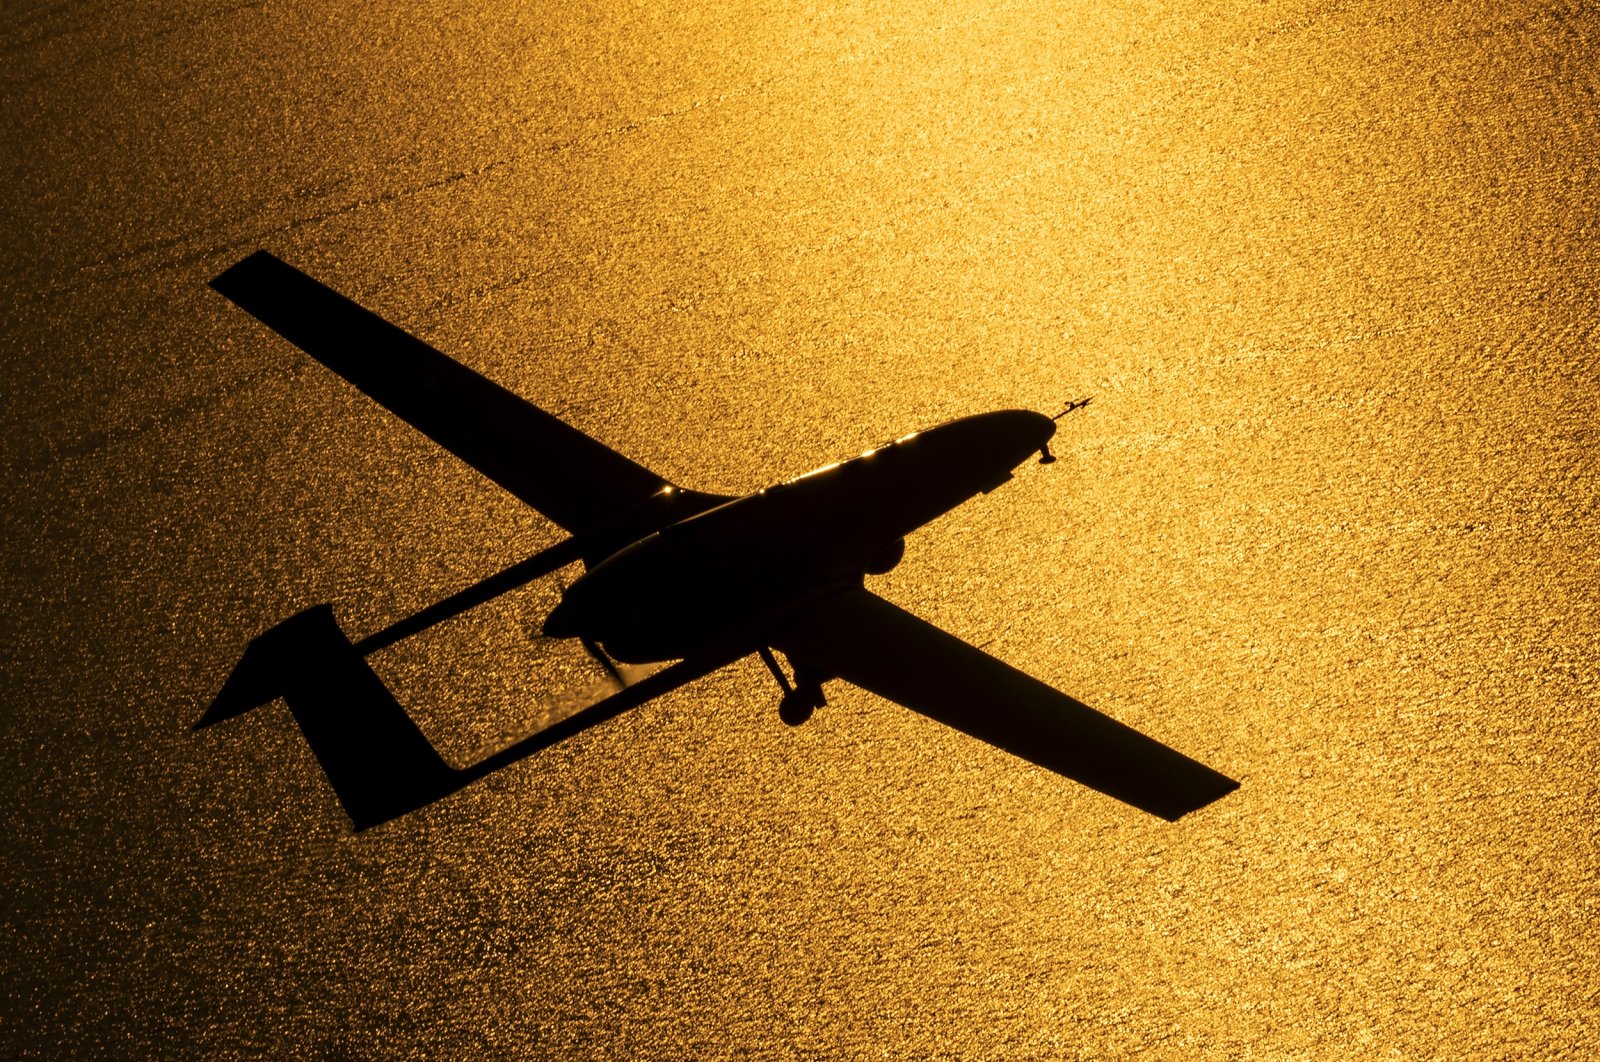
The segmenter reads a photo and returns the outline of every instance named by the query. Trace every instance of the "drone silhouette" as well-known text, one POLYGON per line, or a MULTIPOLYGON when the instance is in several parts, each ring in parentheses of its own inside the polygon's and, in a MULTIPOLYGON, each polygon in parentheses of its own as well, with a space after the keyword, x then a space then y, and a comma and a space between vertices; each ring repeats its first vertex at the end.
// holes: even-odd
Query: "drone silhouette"
POLYGON ((571 537, 359 642, 349 641, 326 604, 306 609, 256 638, 194 728, 206 727, 282 697, 358 831, 423 807, 543 748, 755 653, 778 682, 780 718, 797 726, 826 704, 825 682, 846 681, 1168 821, 1215 801, 1239 783, 976 649, 864 588, 864 575, 886 573, 901 562, 906 535, 978 494, 998 488, 1034 453, 1046 464, 1057 420, 1090 400, 1075 401, 1053 417, 1018 409, 960 418, 745 496, 729 497, 680 488, 448 357, 263 250, 214 277, 213 289, 565 530, 571 537), (465 768, 446 764, 364 659, 366 655, 577 561, 586 568, 543 622, 543 635, 578 639, 619 687, 608 697, 465 768), (630 685, 617 665, 674 662, 630 685))

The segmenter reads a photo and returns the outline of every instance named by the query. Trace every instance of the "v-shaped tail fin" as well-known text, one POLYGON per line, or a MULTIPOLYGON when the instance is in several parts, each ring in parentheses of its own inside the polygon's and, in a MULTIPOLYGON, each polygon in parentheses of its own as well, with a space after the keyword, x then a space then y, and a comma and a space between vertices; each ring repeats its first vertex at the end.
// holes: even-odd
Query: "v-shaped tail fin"
POLYGON ((447 765, 335 622, 331 606, 319 605, 293 616, 255 639, 195 728, 206 727, 282 696, 358 832, 414 810, 452 793, 477 777, 447 765))

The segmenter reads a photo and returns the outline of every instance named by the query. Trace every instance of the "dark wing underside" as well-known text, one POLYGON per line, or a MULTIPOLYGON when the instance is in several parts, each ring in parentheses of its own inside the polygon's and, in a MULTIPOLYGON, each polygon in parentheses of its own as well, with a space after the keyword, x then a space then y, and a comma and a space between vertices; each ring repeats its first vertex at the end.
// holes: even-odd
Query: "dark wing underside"
POLYGON ((1169 821, 1234 791, 1239 783, 1100 713, 865 590, 854 589, 821 600, 794 619, 773 643, 794 661, 852 683, 1020 757, 1169 821))
POLYGON ((240 261, 210 282, 215 290, 536 510, 576 535, 593 531, 642 506, 679 518, 722 499, 689 491, 672 506, 644 506, 669 485, 667 481, 445 355, 270 254, 262 250, 240 261))

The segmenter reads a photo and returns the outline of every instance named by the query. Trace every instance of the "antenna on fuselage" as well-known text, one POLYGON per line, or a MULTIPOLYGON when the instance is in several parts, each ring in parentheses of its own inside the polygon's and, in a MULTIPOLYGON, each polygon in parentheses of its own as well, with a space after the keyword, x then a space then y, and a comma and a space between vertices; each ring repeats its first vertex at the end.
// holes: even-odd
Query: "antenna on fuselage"
MULTIPOLYGON (((1053 421, 1058 421, 1069 413, 1087 406, 1092 399, 1091 396, 1080 400, 1068 401, 1064 409, 1050 418, 1053 421)), ((1044 464, 1054 463, 1056 459, 1049 449, 1048 444, 1041 446, 1039 463, 1044 464)))
POLYGON ((1092 396, 1079 400, 1069 401, 1062 411, 1052 416, 1051 419, 1058 421, 1066 415, 1078 409, 1086 407, 1092 400, 1092 396))

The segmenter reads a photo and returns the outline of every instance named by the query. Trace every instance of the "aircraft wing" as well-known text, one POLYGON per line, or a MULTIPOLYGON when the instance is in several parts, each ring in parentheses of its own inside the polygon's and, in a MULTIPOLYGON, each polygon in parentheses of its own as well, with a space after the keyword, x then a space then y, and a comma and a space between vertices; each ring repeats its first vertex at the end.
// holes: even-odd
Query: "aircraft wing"
MULTIPOLYGON (((263 250, 255 252, 211 280, 211 287, 530 506, 573 533, 582 534, 609 525, 663 492, 667 481, 445 355, 263 250)), ((680 519, 723 499, 691 492, 668 492, 674 504, 652 507, 651 523, 680 519)))
POLYGON ((782 627, 773 644, 797 663, 852 683, 1052 771, 1170 821, 1215 800, 1237 788, 1238 783, 1009 666, 864 589, 852 589, 820 600, 782 627))

